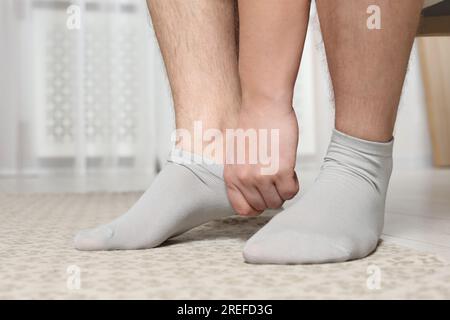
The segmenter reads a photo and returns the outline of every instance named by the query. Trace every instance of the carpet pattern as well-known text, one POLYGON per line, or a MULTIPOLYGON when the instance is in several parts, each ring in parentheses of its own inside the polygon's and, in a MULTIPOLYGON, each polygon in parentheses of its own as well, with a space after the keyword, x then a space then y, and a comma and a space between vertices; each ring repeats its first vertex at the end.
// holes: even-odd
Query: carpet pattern
POLYGON ((138 198, 139 194, 133 193, 108 194, 97 193, 93 194, 58 194, 0 195, 0 299, 316 299, 320 298, 343 299, 390 299, 395 298, 418 299, 450 298, 450 269, 448 264, 434 255, 384 243, 370 256, 361 260, 335 264, 294 266, 252 265, 243 262, 241 251, 246 239, 267 222, 269 217, 265 216, 248 219, 233 217, 211 222, 166 242, 163 246, 154 249, 133 251, 81 252, 74 249, 71 244, 73 235, 77 230, 106 222, 123 212, 138 198))

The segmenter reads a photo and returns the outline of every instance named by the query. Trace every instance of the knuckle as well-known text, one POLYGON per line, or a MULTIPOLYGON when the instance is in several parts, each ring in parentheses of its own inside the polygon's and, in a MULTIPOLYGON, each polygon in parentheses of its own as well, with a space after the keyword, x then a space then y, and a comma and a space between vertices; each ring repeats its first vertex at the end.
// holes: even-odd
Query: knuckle
POLYGON ((250 171, 249 170, 243 169, 244 170, 240 170, 237 174, 237 178, 241 181, 244 182, 248 182, 252 180, 252 175, 250 171))
POLYGON ((255 183, 259 184, 263 184, 264 183, 269 179, 271 179, 267 177, 269 176, 258 175, 257 174, 254 178, 255 183))

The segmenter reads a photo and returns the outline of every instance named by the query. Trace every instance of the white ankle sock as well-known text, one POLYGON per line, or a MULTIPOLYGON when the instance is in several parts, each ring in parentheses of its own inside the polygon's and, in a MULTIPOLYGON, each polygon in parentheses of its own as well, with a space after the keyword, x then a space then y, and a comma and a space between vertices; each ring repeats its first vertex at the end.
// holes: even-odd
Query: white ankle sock
POLYGON ((172 153, 168 162, 155 179, 151 186, 129 211, 107 224, 93 229, 80 231, 74 238, 75 247, 80 250, 140 249, 155 247, 172 237, 180 234, 192 228, 212 220, 234 214, 227 198, 225 186, 223 179, 223 166, 206 162, 200 157, 187 152, 176 149, 172 153))
POLYGON ((292 264, 338 262, 365 257, 376 248, 383 226, 386 194, 392 168, 392 153, 393 141, 386 143, 371 142, 355 138, 334 130, 328 151, 319 175, 310 190, 294 204, 276 216, 265 226, 249 239, 244 249, 244 258, 248 263, 292 264))

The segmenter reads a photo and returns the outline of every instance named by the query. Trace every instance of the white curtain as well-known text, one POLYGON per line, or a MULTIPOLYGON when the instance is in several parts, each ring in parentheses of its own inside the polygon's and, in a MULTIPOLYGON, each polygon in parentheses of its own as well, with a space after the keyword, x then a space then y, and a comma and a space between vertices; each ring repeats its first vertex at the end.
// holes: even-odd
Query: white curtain
POLYGON ((1 103, 0 108, 0 173, 19 174, 65 171, 81 174, 94 170, 107 171, 125 169, 154 172, 157 166, 158 142, 158 108, 170 108, 161 60, 148 15, 145 0, 81 0, 75 1, 53 0, 1 0, 0 5, 0 46, 2 70, 0 74, 1 103))

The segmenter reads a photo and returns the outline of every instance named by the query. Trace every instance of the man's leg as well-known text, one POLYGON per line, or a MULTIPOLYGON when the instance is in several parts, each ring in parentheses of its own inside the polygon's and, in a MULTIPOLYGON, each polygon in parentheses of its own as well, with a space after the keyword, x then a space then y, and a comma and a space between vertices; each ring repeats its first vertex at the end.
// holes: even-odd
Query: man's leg
POLYGON ((333 85, 336 107, 336 116, 335 123, 336 129, 349 135, 371 141, 388 142, 392 137, 397 110, 413 41, 417 30, 420 12, 423 4, 422 0, 407 0, 391 1, 387 0, 367 1, 335 1, 319 0, 317 4, 330 73, 333 85), (369 5, 376 5, 380 8, 381 30, 369 30, 365 22, 369 16, 366 12, 369 5))
POLYGON ((315 263, 345 261, 364 257, 375 249, 382 230, 383 224, 386 193, 392 168, 392 135, 398 105, 412 44, 417 28, 422 0, 375 1, 359 0, 334 1, 328 0, 318 0, 317 5, 336 102, 336 127, 319 176, 309 191, 294 205, 276 217, 247 243, 244 253, 248 261, 258 263, 315 263), (381 11, 381 29, 368 30, 366 21, 368 17, 367 10, 370 5, 378 5, 381 11))
MULTIPOLYGON (((165 63, 174 99, 177 129, 187 129, 194 138, 193 125, 195 121, 201 121, 203 129, 222 129, 228 127, 233 127, 240 104, 240 90, 238 74, 235 32, 235 3, 231 0, 147 0, 159 43, 165 63)), ((197 137, 199 144, 185 139, 178 142, 178 148, 147 191, 130 210, 110 223, 90 230, 81 231, 75 238, 75 247, 81 250, 137 249, 157 246, 169 238, 210 220, 233 214, 227 198, 223 177, 223 165, 206 163, 200 158, 191 155, 202 153, 202 137, 197 137)))
MULTIPOLYGON (((173 96, 176 118, 176 129, 186 129, 193 132, 194 121, 202 121, 203 129, 222 129, 234 127, 240 104, 240 89, 237 60, 237 53, 235 27, 235 5, 233 0, 196 0, 192 1, 176 0, 148 0, 149 9, 165 64, 173 96)), ((182 141, 180 146, 196 153, 201 153, 201 150, 194 150, 182 141)))
POLYGON ((279 154, 271 154, 272 159, 279 164, 272 174, 261 175, 261 164, 226 165, 225 178, 231 203, 239 214, 247 215, 260 212, 267 208, 279 208, 284 201, 293 197, 298 191, 298 183, 294 169, 295 165, 298 140, 298 124, 292 104, 294 87, 300 63, 308 23, 310 4, 310 0, 239 0, 240 34, 239 67, 242 92, 242 104, 237 127, 244 129, 267 130, 269 135, 279 129, 279 154))

